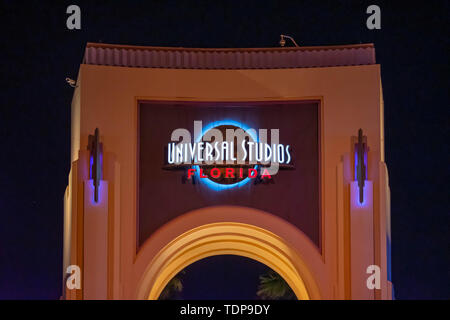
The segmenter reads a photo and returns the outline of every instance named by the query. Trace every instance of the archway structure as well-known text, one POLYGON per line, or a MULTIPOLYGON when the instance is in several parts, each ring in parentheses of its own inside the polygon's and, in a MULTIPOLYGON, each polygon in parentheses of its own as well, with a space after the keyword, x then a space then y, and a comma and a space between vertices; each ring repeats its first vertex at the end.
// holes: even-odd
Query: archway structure
POLYGON ((181 268, 203 257, 226 253, 246 256, 265 263, 286 278, 299 298, 324 299, 392 299, 390 247, 390 191, 384 153, 384 111, 380 67, 376 62, 374 44, 310 47, 259 48, 183 48, 149 47, 88 43, 79 71, 71 108, 71 165, 64 200, 63 299, 138 299, 156 298, 164 283, 181 268), (292 166, 286 165, 270 184, 259 183, 235 186, 229 190, 218 190, 197 179, 189 180, 184 167, 170 166, 166 158, 168 144, 174 142, 170 133, 183 127, 192 137, 196 136, 196 123, 202 122, 202 129, 215 122, 232 120, 254 129, 280 129, 280 143, 293 150, 292 166), (66 285, 68 266, 80 267, 82 283, 78 289, 66 285), (367 287, 368 266, 379 266, 380 288, 367 287))
POLYGON ((192 211, 170 222, 161 228, 141 249, 138 259, 149 259, 152 254, 151 244, 163 243, 165 239, 174 239, 167 243, 152 257, 139 282, 137 294, 137 299, 157 299, 169 280, 185 267, 197 261, 210 256, 227 254, 243 256, 260 262, 271 268, 282 276, 290 286, 299 299, 321 299, 320 290, 304 256, 309 254, 309 260, 320 259, 320 253, 312 251, 313 244, 297 229, 283 220, 262 211, 244 207, 222 206, 216 207, 204 208, 192 211), (277 228, 291 233, 291 240, 278 235, 273 232, 277 228), (290 241, 295 241, 306 249, 301 252, 290 241), (180 233, 180 228, 187 230, 174 237, 173 233, 180 233), (195 224, 199 226, 188 229, 195 224))

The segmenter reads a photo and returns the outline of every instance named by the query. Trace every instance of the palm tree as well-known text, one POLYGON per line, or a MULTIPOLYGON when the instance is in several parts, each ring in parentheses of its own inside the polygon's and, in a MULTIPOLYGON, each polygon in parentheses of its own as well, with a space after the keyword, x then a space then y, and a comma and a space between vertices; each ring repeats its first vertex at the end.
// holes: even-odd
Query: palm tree
POLYGON ((260 283, 258 287, 257 296, 264 300, 292 300, 296 299, 294 294, 292 290, 284 279, 277 273, 271 270, 264 274, 259 277, 260 283))
POLYGON ((175 296, 180 293, 183 289, 183 285, 182 283, 181 276, 185 274, 185 270, 182 270, 174 277, 169 281, 161 293, 158 299, 161 300, 171 300, 175 299, 175 296))

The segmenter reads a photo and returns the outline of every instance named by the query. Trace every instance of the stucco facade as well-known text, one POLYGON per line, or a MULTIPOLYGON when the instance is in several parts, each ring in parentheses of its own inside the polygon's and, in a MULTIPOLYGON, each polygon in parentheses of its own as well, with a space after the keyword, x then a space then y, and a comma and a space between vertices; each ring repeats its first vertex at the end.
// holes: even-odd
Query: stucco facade
MULTIPOLYGON (((379 64, 371 63, 356 65, 334 65, 314 67, 305 66, 277 68, 238 68, 232 65, 227 67, 156 67, 142 64, 131 67, 114 65, 91 64, 86 60, 81 64, 72 104, 71 170, 64 200, 65 205, 64 272, 68 265, 79 265, 82 271, 82 287, 78 290, 63 289, 65 299, 155 299, 169 279, 187 265, 204 257, 220 254, 236 254, 246 256, 269 265, 288 281, 298 298, 327 299, 391 299, 392 285, 388 279, 390 202, 387 169, 384 160, 383 102, 379 64), (319 101, 319 126, 321 249, 317 247, 299 228, 268 212, 251 208, 224 205, 188 211, 154 231, 138 248, 138 123, 138 101, 216 102, 319 101), (93 190, 89 170, 88 138, 97 127, 100 131, 100 139, 103 146, 103 173, 100 185, 100 202, 92 202, 93 190), (367 201, 362 205, 357 202, 358 188, 354 172, 354 143, 361 127, 367 140, 367 175, 364 191, 367 201), (367 289, 367 268, 371 265, 379 265, 381 272, 381 289, 367 289)), ((337 51, 342 56, 359 54, 354 47, 321 47, 315 50, 298 48, 298 52, 310 50, 310 55, 318 55, 322 52, 337 51)), ((152 50, 144 47, 126 47, 127 51, 152 50)), ((112 50, 122 48, 114 45, 101 45, 112 50)), ((284 48, 277 48, 275 52, 283 52, 284 48)))

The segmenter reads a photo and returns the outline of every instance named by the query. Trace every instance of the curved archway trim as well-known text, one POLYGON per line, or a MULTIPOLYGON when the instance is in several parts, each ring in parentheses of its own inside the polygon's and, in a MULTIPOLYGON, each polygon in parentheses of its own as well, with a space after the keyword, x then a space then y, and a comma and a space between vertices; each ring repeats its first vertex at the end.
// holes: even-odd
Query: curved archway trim
MULTIPOLYGON (((137 287, 137 299, 157 299, 167 283, 180 271, 187 266, 197 261, 210 256, 227 254, 243 256, 260 262, 271 268, 282 276, 290 286, 299 299, 320 299, 321 295, 315 280, 310 270, 293 247, 280 237, 273 233, 260 227, 246 223, 223 221, 200 225, 184 232, 168 243, 154 256, 141 277, 137 287)), ((226 207, 230 210, 254 210, 248 208, 234 207, 226 207)), ((166 225, 161 232, 168 229, 166 225)), ((203 207, 203 211, 209 209, 203 207)), ((213 210, 218 208, 209 208, 213 210)))

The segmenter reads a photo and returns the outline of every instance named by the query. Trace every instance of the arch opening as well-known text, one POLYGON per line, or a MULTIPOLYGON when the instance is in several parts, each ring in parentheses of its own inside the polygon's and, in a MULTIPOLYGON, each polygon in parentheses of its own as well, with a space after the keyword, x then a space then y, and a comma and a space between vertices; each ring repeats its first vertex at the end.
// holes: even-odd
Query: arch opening
POLYGON ((158 299, 161 300, 293 300, 297 299, 294 293, 285 280, 277 273, 267 266, 257 261, 245 257, 233 255, 215 255, 195 262, 184 269, 168 282, 158 299))
POLYGON ((276 235, 269 231, 253 225, 235 222, 217 222, 203 225, 192 229, 180 235, 162 248, 149 264, 140 281, 137 294, 138 298, 156 300, 171 279, 188 266, 200 260, 217 255, 233 255, 245 257, 259 262, 267 266, 281 276, 300 300, 319 299, 319 293, 312 276, 305 264, 292 247, 276 235), (303 280, 307 280, 308 288, 303 280))

